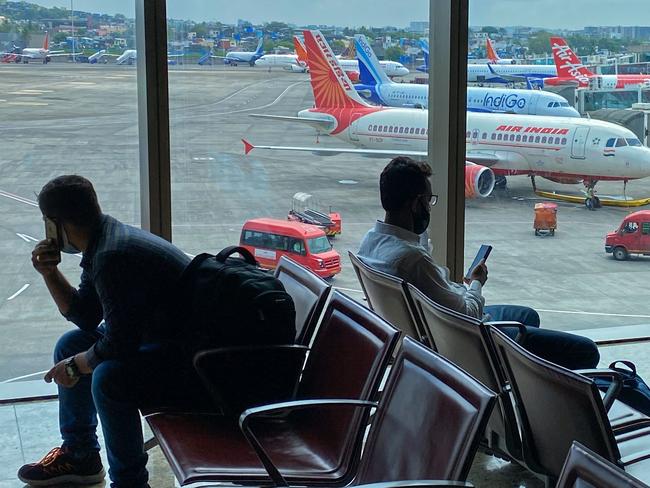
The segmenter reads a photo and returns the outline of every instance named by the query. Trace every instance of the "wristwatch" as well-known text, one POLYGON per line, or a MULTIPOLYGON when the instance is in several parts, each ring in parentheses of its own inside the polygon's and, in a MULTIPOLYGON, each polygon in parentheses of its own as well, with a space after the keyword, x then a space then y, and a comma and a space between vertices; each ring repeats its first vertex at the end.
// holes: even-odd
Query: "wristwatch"
POLYGON ((81 375, 80 371, 74 359, 74 355, 68 359, 64 362, 66 374, 72 379, 78 379, 81 375))

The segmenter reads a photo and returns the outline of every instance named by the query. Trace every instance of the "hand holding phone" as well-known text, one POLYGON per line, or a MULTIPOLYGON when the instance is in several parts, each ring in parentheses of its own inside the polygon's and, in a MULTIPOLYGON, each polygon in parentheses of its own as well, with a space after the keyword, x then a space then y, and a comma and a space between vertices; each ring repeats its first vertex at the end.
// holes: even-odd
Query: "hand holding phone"
POLYGON ((487 278, 487 270, 485 270, 485 273, 478 273, 482 276, 474 276, 475 272, 480 265, 486 261, 492 250, 492 246, 483 244, 480 248, 475 257, 472 263, 468 269, 465 278, 469 280, 476 279, 482 282, 483 285, 487 278))
POLYGON ((57 223, 44 216, 45 230, 45 239, 37 244, 32 252, 32 262, 35 269, 40 273, 45 275, 53 271, 61 261, 60 244, 60 240, 57 223))

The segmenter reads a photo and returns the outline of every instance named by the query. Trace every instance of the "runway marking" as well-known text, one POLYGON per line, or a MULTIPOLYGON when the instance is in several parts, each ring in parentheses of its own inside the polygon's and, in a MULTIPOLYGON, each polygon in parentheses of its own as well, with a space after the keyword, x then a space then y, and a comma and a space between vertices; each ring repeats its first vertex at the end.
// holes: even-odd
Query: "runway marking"
POLYGON ((43 375, 47 373, 49 370, 43 370, 45 371, 41 371, 21 376, 8 379, 1 382, 0 383, 1 384, 5 384, 17 381, 35 376, 39 375, 43 375))
POLYGON ((27 199, 23 197, 7 192, 0 190, 0 196, 4 196, 4 197, 12 199, 19 202, 24 203, 31 206, 38 207, 38 205, 35 201, 27 199))
POLYGON ((21 106, 48 106, 49 104, 50 103, 40 102, 7 102, 8 105, 21 106))
POLYGON ((535 308, 539 312, 549 313, 568 314, 580 315, 595 316, 619 317, 632 318, 650 318, 650 315, 621 314, 609 313, 592 312, 580 311, 569 311, 559 310, 541 309, 535 308))
POLYGON ((15 234, 26 242, 39 242, 39 240, 31 236, 25 234, 17 233, 15 234))
POLYGON ((21 90, 14 92, 8 92, 8 94, 17 95, 39 95, 47 93, 53 93, 53 90, 43 90, 25 89, 21 89, 21 90))
POLYGON ((288 86, 275 100, 267 104, 261 106, 255 107, 226 112, 218 113, 213 113, 206 115, 210 117, 217 115, 229 115, 267 108, 273 106, 280 101, 289 90, 296 86, 300 84, 305 83, 305 81, 300 81, 288 86))
POLYGON ((7 301, 13 300, 14 299, 27 289, 30 285, 31 284, 24 284, 19 290, 9 297, 8 296, 7 301))
POLYGON ((356 293, 363 294, 363 291, 361 290, 346 288, 342 287, 334 286, 335 289, 344 291, 356 293))

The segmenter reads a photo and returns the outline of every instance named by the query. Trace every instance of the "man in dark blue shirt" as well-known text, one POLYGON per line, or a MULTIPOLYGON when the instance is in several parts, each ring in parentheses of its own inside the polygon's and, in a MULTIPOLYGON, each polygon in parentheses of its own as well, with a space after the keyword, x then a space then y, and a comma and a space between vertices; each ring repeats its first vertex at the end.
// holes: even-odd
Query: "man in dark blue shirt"
POLYGON ((44 378, 59 385, 59 420, 63 444, 51 451, 39 462, 23 466, 17 475, 24 483, 53 484, 59 482, 96 483, 105 478, 96 434, 97 416, 101 419, 113 487, 148 487, 147 456, 144 450, 139 407, 172 403, 186 395, 195 385, 195 379, 185 368, 174 348, 181 325, 176 322, 177 282, 190 260, 183 252, 168 242, 143 230, 126 225, 102 213, 92 183, 79 176, 62 176, 49 181, 39 194, 39 205, 44 217, 52 221, 58 232, 57 243, 50 239, 38 243, 32 254, 33 265, 42 276, 62 315, 79 327, 60 337, 54 352, 55 365, 44 378), (60 252, 83 253, 81 281, 78 289, 71 286, 57 267, 60 260, 60 252))

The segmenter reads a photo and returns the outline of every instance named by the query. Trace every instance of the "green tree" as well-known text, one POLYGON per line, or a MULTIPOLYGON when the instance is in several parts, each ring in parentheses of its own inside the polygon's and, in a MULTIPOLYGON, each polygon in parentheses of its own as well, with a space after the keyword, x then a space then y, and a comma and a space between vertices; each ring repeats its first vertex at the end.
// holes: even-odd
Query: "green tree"
POLYGON ((540 55, 551 52, 550 42, 550 38, 553 34, 549 32, 545 31, 540 31, 528 39, 529 54, 540 55))
POLYGON ((481 29, 482 34, 483 33, 492 34, 497 34, 499 31, 499 29, 495 27, 491 26, 486 26, 481 29))
POLYGON ((401 48, 394 46, 390 46, 392 47, 388 47, 385 51, 385 56, 384 54, 385 59, 394 61, 398 61, 400 57, 404 54, 404 52, 401 48))

